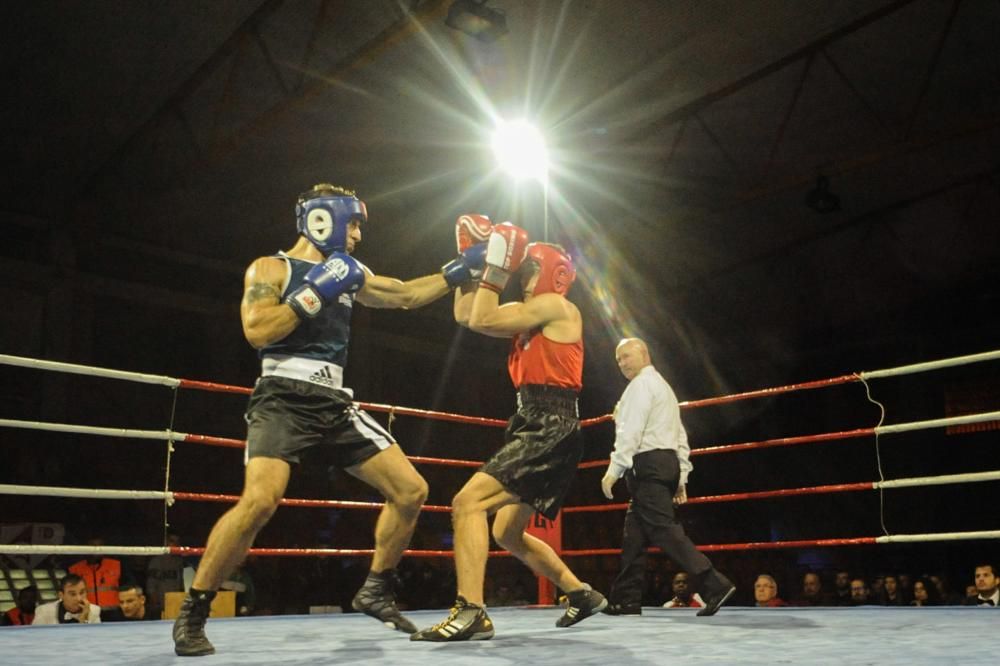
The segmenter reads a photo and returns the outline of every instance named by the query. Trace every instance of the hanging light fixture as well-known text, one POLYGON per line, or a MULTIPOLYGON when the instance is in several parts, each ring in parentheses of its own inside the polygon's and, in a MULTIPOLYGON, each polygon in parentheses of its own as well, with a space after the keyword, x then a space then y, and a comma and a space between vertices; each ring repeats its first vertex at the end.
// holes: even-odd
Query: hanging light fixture
POLYGON ((449 10, 445 23, 449 27, 460 31, 484 42, 492 42, 507 33, 506 16, 500 11, 486 6, 486 0, 455 0, 449 10))

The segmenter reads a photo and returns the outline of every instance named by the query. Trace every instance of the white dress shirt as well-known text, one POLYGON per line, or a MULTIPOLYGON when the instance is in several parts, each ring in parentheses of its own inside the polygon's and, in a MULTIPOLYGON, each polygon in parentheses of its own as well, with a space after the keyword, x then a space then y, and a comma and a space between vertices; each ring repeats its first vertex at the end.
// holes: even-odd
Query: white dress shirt
POLYGON ((59 600, 39 605, 36 610, 32 625, 49 625, 60 624, 58 614, 61 609, 64 614, 64 622, 71 617, 81 623, 100 623, 100 619, 101 607, 93 603, 89 604, 89 613, 87 617, 81 617, 80 614, 70 614, 61 607, 61 603, 59 600))
POLYGON ((993 600, 992 608, 1000 608, 1000 589, 996 589, 992 595, 988 597, 984 597, 980 594, 977 595, 977 604, 983 606, 990 607, 990 604, 985 603, 986 600, 993 600))
POLYGON ((671 387, 652 365, 647 365, 629 383, 615 409, 616 438, 607 474, 620 479, 627 470, 632 468, 634 455, 657 449, 670 449, 676 452, 680 466, 680 485, 686 485, 689 473, 694 469, 689 459, 690 450, 685 429, 681 422, 678 401, 671 387))

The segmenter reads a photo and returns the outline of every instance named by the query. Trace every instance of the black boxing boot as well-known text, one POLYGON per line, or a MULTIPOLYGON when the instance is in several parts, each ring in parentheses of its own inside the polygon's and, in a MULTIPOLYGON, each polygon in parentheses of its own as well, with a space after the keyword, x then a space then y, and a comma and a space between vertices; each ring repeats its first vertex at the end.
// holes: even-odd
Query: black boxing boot
POLYGON ((600 592, 594 591, 588 583, 582 589, 567 593, 568 607, 566 611, 556 622, 556 627, 569 627, 593 615, 604 611, 608 605, 607 599, 600 592))
POLYGON ((409 634, 413 634, 417 631, 417 627, 400 613, 396 605, 394 590, 397 582, 395 570, 391 569, 379 573, 370 572, 364 584, 352 600, 352 606, 354 610, 362 612, 381 621, 390 628, 409 634))
POLYGON ((175 645, 175 653, 180 656, 202 656, 215 653, 215 649, 205 636, 204 629, 205 623, 210 611, 211 602, 216 595, 216 591, 203 591, 192 588, 184 600, 173 628, 173 638, 175 645))

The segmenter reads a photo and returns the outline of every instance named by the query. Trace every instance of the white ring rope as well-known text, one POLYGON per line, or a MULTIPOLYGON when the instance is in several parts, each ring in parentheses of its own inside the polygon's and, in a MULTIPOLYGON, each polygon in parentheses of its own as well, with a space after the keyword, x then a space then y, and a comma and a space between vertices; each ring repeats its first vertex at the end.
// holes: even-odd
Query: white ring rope
MULTIPOLYGON (((176 500, 174 492, 166 491, 103 489, 68 487, 38 486, 14 484, 0 484, 0 495, 12 495, 66 497, 88 499, 137 500, 165 500, 172 505, 176 500)), ((1000 470, 921 477, 913 477, 882 481, 870 481, 871 489, 886 489, 995 481, 1000 480, 1000 470)))
MULTIPOLYGON (((171 547, 92 546, 86 545, 44 545, 0 544, 0 554, 9 555, 66 555, 73 554, 146 556, 171 553, 171 547)), ((973 540, 990 540, 1000 538, 1000 530, 983 531, 892 535, 882 536, 873 538, 875 544, 973 540)), ((320 554, 341 554, 342 551, 318 549, 282 549, 283 553, 288 555, 311 551, 320 554)), ((861 537, 866 540, 870 538, 861 537)))
POLYGON ((22 555, 35 554, 46 555, 50 554, 61 555, 77 554, 100 555, 125 555, 146 556, 166 554, 170 554, 170 547, 163 546, 155 547, 107 546, 72 545, 35 545, 13 544, 0 544, 0 554, 11 555, 22 555))
POLYGON ((1000 359, 1000 350, 969 355, 913 364, 886 369, 870 371, 865 371, 857 373, 862 379, 871 379, 925 372, 940 369, 981 362, 1000 359))
MULTIPOLYGON (((9 419, 0 419, 0 427, 6 427, 98 435, 126 438, 184 441, 189 438, 190 434, 167 430, 147 430, 125 429, 9 419)), ((890 434, 918 430, 939 428, 956 425, 1000 420, 1000 410, 953 417, 880 426, 873 429, 876 435, 890 434)))
MULTIPOLYGON (((167 376, 115 370, 101 367, 67 363, 0 354, 0 364, 27 367, 42 370, 51 370, 84 375, 90 375, 166 386, 177 388, 184 380, 167 376)), ((974 354, 871 371, 863 371, 856 373, 861 379, 872 379, 918 373, 969 364, 1000 359, 1000 350, 974 354)))
POLYGON ((925 477, 915 477, 873 482, 873 489, 885 489, 922 486, 956 484, 991 481, 1000 480, 1000 470, 993 471, 955 474, 925 477))
POLYGON ((876 537, 876 543, 880 544, 897 543, 929 542, 934 541, 952 541, 986 539, 995 539, 1000 538, 1000 530, 992 530, 988 531, 963 532, 953 533, 939 533, 892 535, 876 537))
POLYGON ((159 431, 89 426, 35 421, 29 421, 9 419, 0 419, 0 427, 7 427, 95 435, 99 435, 111 437, 162 440, 185 440, 189 434, 168 430, 159 431))
POLYGON ((16 495, 62 497, 66 497, 90 499, 139 500, 165 500, 169 503, 175 503, 173 492, 136 490, 96 489, 65 487, 35 486, 12 484, 0 484, 0 495, 16 495))
POLYGON ((890 434, 909 431, 938 428, 954 425, 1000 420, 1000 411, 994 411, 953 417, 880 426, 875 428, 876 435, 890 434))
POLYGON ((180 379, 159 375, 131 372, 91 366, 44 360, 0 354, 0 364, 32 368, 42 370, 50 370, 68 373, 101 377, 151 384, 161 385, 176 388, 182 383, 180 379))

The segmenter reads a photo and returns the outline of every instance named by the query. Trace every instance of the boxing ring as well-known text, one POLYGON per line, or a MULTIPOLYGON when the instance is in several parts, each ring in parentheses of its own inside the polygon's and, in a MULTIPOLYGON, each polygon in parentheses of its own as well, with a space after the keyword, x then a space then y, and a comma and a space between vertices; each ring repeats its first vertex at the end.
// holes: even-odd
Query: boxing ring
MULTIPOLYGON (((696 618, 689 610, 645 608, 642 616, 620 617, 598 616, 570 629, 555 629, 558 608, 490 608, 498 635, 491 641, 449 645, 412 643, 361 614, 344 614, 213 619, 207 629, 218 650, 213 663, 301 663, 346 662, 428 664, 443 657, 439 649, 483 664, 544 663, 581 663, 750 662, 848 660, 859 663, 892 662, 903 657, 910 664, 962 657, 963 662, 978 663, 972 650, 995 631, 996 616, 978 608, 726 608, 713 618, 696 618)), ((693 410, 856 383, 863 384, 868 400, 880 410, 876 425, 829 432, 693 447, 701 468, 720 455, 863 438, 873 439, 877 450, 881 437, 944 428, 993 428, 1000 419, 1000 411, 981 411, 947 417, 884 424, 885 410, 873 396, 869 382, 999 360, 1000 350, 842 376, 680 403, 683 410, 693 410)), ((146 430, 0 418, 0 427, 163 442, 166 460, 162 489, 113 489, 0 484, 0 495, 163 503, 163 531, 168 530, 170 509, 178 503, 235 503, 237 495, 185 491, 171 487, 177 442, 241 450, 243 440, 172 430, 146 430)), ((691 506, 736 503, 811 495, 831 495, 985 483, 1000 480, 1000 469, 885 479, 879 462, 877 480, 690 496, 691 506)), ((87 658, 98 662, 174 663, 168 622, 57 628, 61 630, 102 632, 88 641, 87 658)), ((883 534, 849 534, 832 538, 799 538, 699 544, 705 552, 824 548, 999 539, 1000 529, 889 533, 882 519, 883 534)), ((251 388, 12 356, 0 355, 0 365, 162 386, 172 391, 175 407, 177 391, 205 391, 246 396, 251 388)), ((617 540, 590 548, 563 549, 561 521, 586 520, 589 514, 624 511, 624 503, 566 505, 556 523, 536 522, 534 533, 549 542, 572 566, 576 557, 609 557, 617 561, 617 540)), ((201 555, 204 549, 178 546, 116 546, 0 544, 0 555, 201 555)), ((48 627, 25 627, 0 630, 0 655, 17 655, 17 662, 49 663, 62 653, 60 642, 46 640, 48 627)), ((397 418, 427 419, 498 429, 506 424, 501 420, 379 404, 359 403, 366 410, 387 415, 390 428, 397 418)), ((252 555, 271 557, 366 557, 373 551, 362 548, 272 548, 252 547, 252 555)), ((378 511, 379 502, 285 498, 285 507, 378 511)), ((408 455, 414 464, 458 469, 463 481, 479 461, 408 455)), ((419 627, 439 621, 441 610, 406 611, 419 627)), ((451 550, 411 549, 404 555, 415 558, 451 558, 451 550)), ((537 601, 541 607, 554 601, 554 589, 540 580, 537 601)), ((583 478, 608 465, 607 458, 580 463, 583 478)), ((449 506, 425 505, 425 515, 448 514, 449 506)), ((610 415, 582 420, 584 429, 610 421, 610 415)), ((494 550, 490 557, 509 555, 494 550)))
MULTIPOLYGON (((387 630, 361 614, 314 616, 281 616, 209 620, 208 631, 218 653, 193 662, 236 666, 262 664, 306 665, 334 663, 397 666, 439 666, 444 663, 508 666, 531 664, 558 664, 591 666, 685 664, 775 663, 926 664, 937 663, 992 664, 988 638, 995 633, 996 611, 973 608, 747 609, 725 607, 716 617, 696 618, 692 610, 644 609, 643 617, 598 615, 568 629, 555 629, 552 609, 512 608, 489 609, 498 633, 493 640, 442 644, 409 641, 405 635, 387 630)), ((74 636, 85 649, 89 663, 161 665, 192 663, 192 658, 175 657, 168 621, 82 626, 17 627, 0 629, 0 653, 8 664, 64 664, 67 639, 74 636)), ((408 614, 419 627, 441 620, 441 611, 416 611, 408 614)))

